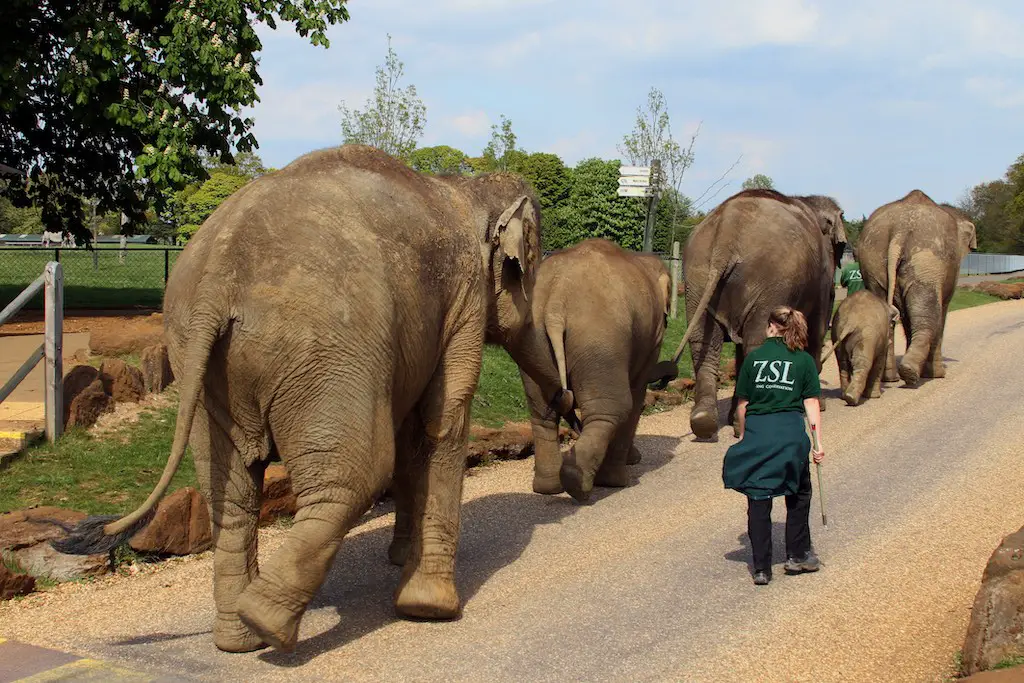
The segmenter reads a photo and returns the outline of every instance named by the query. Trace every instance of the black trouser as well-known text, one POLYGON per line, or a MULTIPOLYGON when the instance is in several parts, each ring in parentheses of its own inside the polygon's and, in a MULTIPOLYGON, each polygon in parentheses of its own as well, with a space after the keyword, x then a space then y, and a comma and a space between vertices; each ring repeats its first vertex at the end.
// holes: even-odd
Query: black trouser
MULTIPOLYGON (((787 512, 786 525, 786 556, 802 558, 811 548, 809 521, 810 504, 812 495, 809 464, 804 470, 800 478, 798 493, 785 496, 787 512)), ((752 547, 754 571, 770 572, 772 560, 772 524, 771 520, 772 498, 757 500, 748 498, 748 533, 752 547)))

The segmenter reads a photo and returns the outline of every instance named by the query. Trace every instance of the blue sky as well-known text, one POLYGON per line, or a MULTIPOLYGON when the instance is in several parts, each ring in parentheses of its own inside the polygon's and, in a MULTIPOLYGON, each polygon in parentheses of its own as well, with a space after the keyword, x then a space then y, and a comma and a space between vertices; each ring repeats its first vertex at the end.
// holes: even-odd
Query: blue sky
POLYGON ((423 145, 446 144, 479 155, 501 114, 511 119, 522 149, 558 153, 570 166, 587 157, 620 158, 616 146, 633 127, 635 112, 652 86, 665 93, 677 139, 685 142, 700 123, 693 164, 681 186, 686 195, 699 196, 738 159, 725 188, 703 208, 710 209, 756 172, 768 174, 782 192, 831 194, 853 219, 918 187, 940 201, 955 201, 973 184, 998 178, 1024 149, 1024 4, 1018 0, 650 0, 634 2, 589 0, 349 0, 351 21, 329 30, 330 49, 315 48, 284 25, 262 31, 260 102, 252 109, 261 158, 279 168, 307 151, 341 143, 339 103, 360 108, 373 88, 375 67, 384 62, 387 33, 405 68, 405 83, 415 84, 428 109, 423 145))

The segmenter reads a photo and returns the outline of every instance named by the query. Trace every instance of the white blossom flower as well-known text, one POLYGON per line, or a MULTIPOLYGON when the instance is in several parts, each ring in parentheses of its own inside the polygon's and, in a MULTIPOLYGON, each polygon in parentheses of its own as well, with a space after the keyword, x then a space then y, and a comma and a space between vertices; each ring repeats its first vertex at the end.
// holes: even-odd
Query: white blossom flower
POLYGON ((160 118, 160 122, 162 123, 166 122, 167 119, 169 114, 169 110, 164 110, 160 118))
POLYGON ((123 97, 124 101, 129 99, 129 92, 127 88, 124 88, 122 92, 123 97))
POLYGON ((166 155, 170 153, 171 149, 171 145, 169 143, 164 150, 164 154, 166 155))
POLYGON ((93 33, 91 29, 89 29, 86 34, 86 38, 87 40, 91 40, 93 36, 93 33))
POLYGON ((251 71, 252 67, 252 63, 246 63, 242 68, 242 72, 247 74, 251 71))
POLYGON ((211 44, 215 47, 220 47, 222 43, 220 37, 216 34, 215 33, 211 40, 211 44))
POLYGON ((210 25, 210 29, 213 31, 217 30, 216 29, 216 22, 211 22, 210 25))
POLYGON ((240 66, 241 60, 241 54, 239 53, 240 54, 236 54, 234 59, 233 64, 236 68, 240 66))

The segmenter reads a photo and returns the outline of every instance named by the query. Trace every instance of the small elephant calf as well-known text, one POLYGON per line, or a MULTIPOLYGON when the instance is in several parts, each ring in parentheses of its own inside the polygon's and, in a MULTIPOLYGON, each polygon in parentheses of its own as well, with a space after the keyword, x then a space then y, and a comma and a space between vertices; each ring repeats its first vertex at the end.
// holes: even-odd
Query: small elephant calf
POLYGON ((867 397, 876 398, 881 397, 881 382, 884 371, 891 327, 890 316, 886 302, 876 295, 866 290, 861 290, 850 295, 841 303, 834 316, 831 331, 833 347, 838 363, 842 396, 848 405, 857 406, 867 397))
POLYGON ((662 260, 654 255, 632 253, 605 239, 590 239, 548 257, 538 268, 528 325, 532 328, 532 354, 538 362, 557 367, 557 379, 561 383, 563 407, 552 411, 545 397, 552 394, 521 371, 530 410, 535 444, 534 492, 549 494, 567 492, 577 501, 587 501, 594 485, 620 487, 628 485, 627 465, 640 461, 633 442, 651 373, 659 357, 669 307, 670 279, 662 260), (579 409, 583 420, 580 438, 563 459, 558 442, 558 412, 570 418, 573 405, 579 409))

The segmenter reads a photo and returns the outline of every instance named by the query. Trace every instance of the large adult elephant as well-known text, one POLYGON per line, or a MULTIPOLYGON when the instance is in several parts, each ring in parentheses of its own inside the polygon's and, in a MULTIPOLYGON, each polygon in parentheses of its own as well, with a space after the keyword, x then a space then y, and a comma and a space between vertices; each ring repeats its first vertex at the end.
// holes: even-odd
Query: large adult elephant
POLYGON ((567 492, 578 501, 589 499, 593 486, 623 487, 628 483, 627 465, 640 460, 633 443, 652 370, 658 361, 669 308, 670 277, 664 264, 657 255, 632 253, 605 239, 590 239, 549 256, 538 269, 530 317, 520 338, 533 340, 532 346, 520 345, 519 353, 533 357, 533 363, 520 363, 523 368, 546 365, 549 373, 558 377, 565 401, 578 407, 583 418, 579 438, 563 460, 558 441, 559 412, 549 406, 553 393, 549 385, 541 385, 525 370, 520 370, 530 410, 535 447, 534 492, 548 494, 567 492))
POLYGON ((923 192, 915 189, 902 198, 877 208, 867 220, 858 240, 857 254, 866 288, 885 299, 894 318, 900 318, 908 344, 907 350, 897 369, 895 362, 894 341, 890 335, 884 381, 894 382, 901 378, 909 385, 916 385, 922 377, 937 378, 946 375, 941 346, 948 306, 955 290, 962 258, 977 246, 974 225, 965 214, 951 207, 939 205, 923 192))
POLYGON ((147 522, 181 460, 187 443, 192 445, 199 482, 211 508, 214 533, 215 645, 236 653, 271 646, 286 651, 294 649, 301 617, 324 580, 344 535, 392 478, 398 520, 390 555, 405 564, 394 599, 399 615, 450 619, 461 609, 454 578, 471 399, 477 387, 484 341, 512 346, 527 314, 535 269, 541 258, 538 202, 521 179, 502 173, 471 179, 426 177, 373 148, 351 145, 311 153, 239 190, 214 212, 183 251, 168 282, 164 311, 170 362, 182 388, 173 449, 159 484, 142 506, 124 518, 89 520, 59 546, 65 551, 94 552, 123 541, 147 522), (274 451, 290 473, 299 509, 282 545, 263 566, 257 567, 257 524, 264 469, 274 451))
MULTIPOLYGON (((789 196, 770 190, 745 190, 727 199, 693 229, 684 249, 683 260, 688 326, 667 370, 671 374, 689 341, 696 381, 695 400, 689 423, 698 438, 714 438, 718 429, 717 393, 721 347, 726 339, 735 342, 737 369, 742 365, 745 352, 763 344, 770 310, 779 305, 789 305, 805 314, 808 322, 809 353, 818 360, 834 299, 834 270, 845 246, 846 238, 841 207, 832 198, 821 196, 789 196)), ((733 425, 737 401, 734 394, 729 419, 733 425)), ((658 370, 666 369, 667 360, 658 370)))

